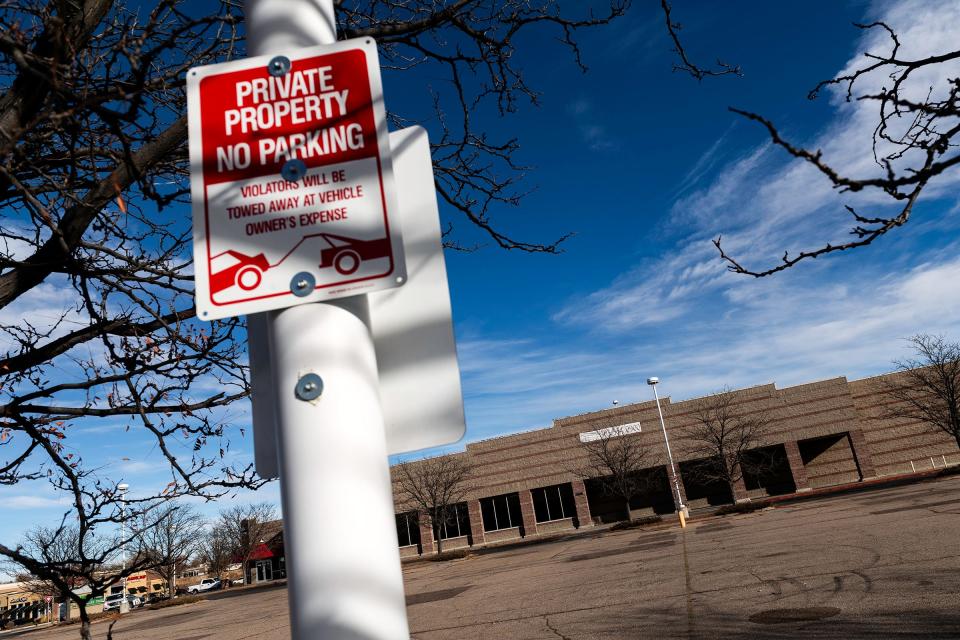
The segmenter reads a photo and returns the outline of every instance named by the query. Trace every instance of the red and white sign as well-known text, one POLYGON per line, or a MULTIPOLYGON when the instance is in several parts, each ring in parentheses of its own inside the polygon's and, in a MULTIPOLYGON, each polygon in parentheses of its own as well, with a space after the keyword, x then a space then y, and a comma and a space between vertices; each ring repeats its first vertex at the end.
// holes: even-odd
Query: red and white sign
POLYGON ((396 287, 406 279, 399 225, 392 222, 396 200, 376 44, 366 38, 290 52, 288 69, 279 73, 267 65, 288 66, 274 56, 263 56, 191 69, 187 81, 197 310, 201 319, 223 318, 396 287))

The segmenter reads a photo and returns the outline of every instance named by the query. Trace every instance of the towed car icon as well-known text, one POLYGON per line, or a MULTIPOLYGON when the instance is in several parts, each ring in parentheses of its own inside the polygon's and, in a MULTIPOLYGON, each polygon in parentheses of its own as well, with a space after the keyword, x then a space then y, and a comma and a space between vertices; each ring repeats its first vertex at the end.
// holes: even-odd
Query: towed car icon
POLYGON ((322 269, 332 267, 342 275, 350 275, 356 272, 364 261, 390 257, 391 253, 391 247, 389 238, 382 238, 371 240, 363 240, 327 233, 318 233, 305 236, 282 258, 273 267, 277 266, 282 263, 290 256, 296 252, 302 255, 306 253, 316 251, 316 245, 320 243, 320 262, 318 266, 322 269))
POLYGON ((357 271, 363 261, 389 257, 391 250, 389 238, 383 238, 372 240, 361 240, 325 233, 317 234, 326 241, 329 246, 321 250, 320 268, 332 267, 339 273, 343 275, 350 275, 357 271))
POLYGON ((252 256, 248 256, 232 250, 228 250, 214 256, 211 260, 211 272, 210 281, 211 295, 233 286, 237 286, 246 291, 254 290, 261 283, 264 272, 271 268, 263 253, 252 256))
POLYGON ((363 240, 326 233, 318 233, 305 236, 276 263, 270 264, 263 253, 250 256, 231 250, 224 251, 211 258, 210 281, 211 295, 235 286, 245 291, 251 291, 261 285, 264 272, 280 265, 296 252, 302 255, 309 251, 311 255, 316 256, 317 244, 320 244, 319 256, 320 260, 318 265, 320 269, 332 267, 341 275, 348 276, 357 272, 363 262, 392 256, 389 237, 370 240, 363 240))

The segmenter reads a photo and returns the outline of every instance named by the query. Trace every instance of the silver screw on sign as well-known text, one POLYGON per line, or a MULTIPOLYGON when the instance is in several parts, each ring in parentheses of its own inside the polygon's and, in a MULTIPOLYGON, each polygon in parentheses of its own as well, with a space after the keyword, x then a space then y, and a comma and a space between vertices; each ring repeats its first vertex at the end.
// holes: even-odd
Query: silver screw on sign
POLYGON ((304 297, 312 293, 316 285, 316 281, 313 275, 308 272, 299 272, 291 280, 290 289, 293 294, 299 297, 304 297))
POLYGON ((268 74, 275 77, 283 76, 291 69, 291 61, 286 56, 278 55, 271 59, 267 68, 268 74))
POLYGON ((295 394, 298 399, 305 401, 312 401, 319 397, 323 391, 323 382, 320 376, 313 373, 302 376, 298 381, 295 390, 295 394))
POLYGON ((286 181, 295 182, 301 179, 306 174, 306 165, 301 159, 293 159, 286 162, 281 169, 281 174, 286 181))

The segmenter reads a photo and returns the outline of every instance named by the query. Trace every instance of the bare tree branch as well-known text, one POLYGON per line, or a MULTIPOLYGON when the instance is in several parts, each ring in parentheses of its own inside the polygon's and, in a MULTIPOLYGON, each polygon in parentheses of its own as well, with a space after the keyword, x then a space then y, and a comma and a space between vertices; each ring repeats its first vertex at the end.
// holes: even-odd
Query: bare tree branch
POLYGON ((821 150, 810 150, 788 141, 771 121, 755 113, 734 108, 730 111, 764 126, 773 143, 794 158, 813 166, 841 193, 879 192, 891 201, 894 211, 889 214, 865 215, 848 205, 844 207, 855 223, 849 232, 855 239, 847 242, 828 244, 791 255, 785 251, 778 265, 758 269, 747 267, 723 250, 720 237, 713 241, 729 270, 740 274, 763 277, 788 269, 802 261, 837 252, 867 246, 894 229, 908 222, 921 195, 930 183, 960 163, 956 139, 960 129, 960 78, 947 78, 943 86, 929 88, 924 99, 911 99, 906 82, 916 70, 936 67, 960 59, 960 50, 910 60, 899 57, 900 42, 894 30, 883 22, 855 26, 865 30, 880 28, 886 31, 893 43, 888 54, 866 53, 867 64, 850 73, 820 82, 808 95, 814 100, 824 87, 838 85, 846 87, 846 99, 874 103, 878 106, 878 121, 873 133, 873 155, 878 171, 876 175, 850 176, 824 158, 821 150), (879 90, 855 96, 855 85, 876 73, 884 73, 887 84, 879 90))
POLYGON ((960 448, 960 343, 950 342, 944 336, 919 334, 907 339, 915 351, 915 357, 895 362, 899 375, 883 378, 883 391, 892 402, 885 407, 884 417, 905 419, 922 423, 932 429, 941 431, 952 437, 960 448))
POLYGON ((690 456, 705 460, 704 464, 694 465, 683 475, 695 475, 702 481, 708 482, 719 481, 728 486, 732 495, 736 496, 735 485, 744 479, 745 475, 758 476, 769 469, 772 461, 758 452, 769 429, 770 419, 763 411, 747 411, 741 406, 744 400, 743 393, 726 388, 716 394, 699 399, 694 408, 694 425, 684 433, 684 444, 690 456))
POLYGON ((642 441, 641 437, 622 426, 605 428, 591 438, 578 438, 579 447, 584 457, 583 464, 570 470, 576 475, 585 480, 589 479, 599 483, 606 494, 621 498, 624 503, 624 512, 628 521, 633 519, 630 503, 633 498, 649 489, 653 480, 647 470, 656 464, 652 450, 642 441))
POLYGON ((661 7, 664 14, 666 29, 673 42, 674 50, 682 62, 674 65, 674 71, 681 71, 689 74, 698 81, 702 81, 706 77, 713 77, 727 75, 743 76, 741 66, 726 63, 718 59, 716 63, 716 69, 707 69, 691 62, 679 37, 679 33, 682 29, 682 25, 673 21, 671 17, 671 6, 667 0, 661 0, 661 7))
POLYGON ((468 487, 467 482, 471 473, 471 469, 462 456, 450 455, 405 463, 393 467, 394 482, 399 485, 403 509, 416 512, 419 517, 426 517, 432 529, 439 553, 442 549, 441 528, 456 519, 455 505, 463 500, 468 487))

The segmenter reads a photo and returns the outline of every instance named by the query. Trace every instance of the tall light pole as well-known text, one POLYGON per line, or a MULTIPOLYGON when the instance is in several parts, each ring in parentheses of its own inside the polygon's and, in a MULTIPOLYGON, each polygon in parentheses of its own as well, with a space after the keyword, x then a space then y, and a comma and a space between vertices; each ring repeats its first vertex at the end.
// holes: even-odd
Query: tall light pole
POLYGON ((687 508, 683 503, 679 482, 674 463, 663 416, 656 387, 659 382, 658 377, 649 377, 647 382, 653 389, 663 434, 670 467, 672 482, 674 486, 677 512, 685 516, 688 514, 687 508))
MULTIPOLYGON (((129 488, 129 484, 121 483, 116 487, 120 493, 121 505, 120 504, 121 531, 121 538, 120 542, 121 548, 121 553, 122 571, 125 572, 126 567, 125 544, 125 500, 126 492, 129 488)), ((119 612, 122 614, 129 612, 129 603, 127 599, 126 586, 126 576, 122 576, 122 598, 120 604, 119 612)))

